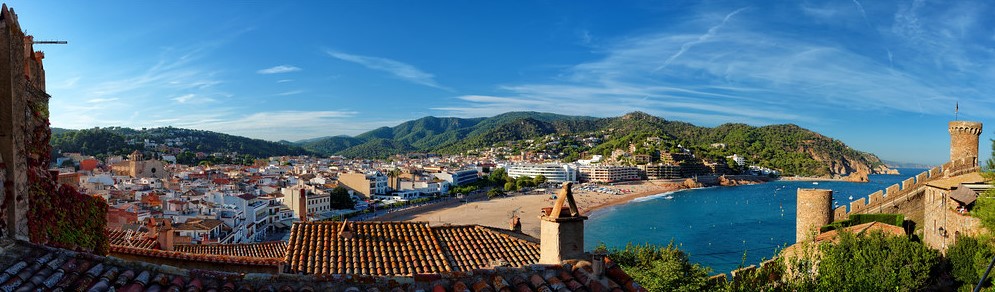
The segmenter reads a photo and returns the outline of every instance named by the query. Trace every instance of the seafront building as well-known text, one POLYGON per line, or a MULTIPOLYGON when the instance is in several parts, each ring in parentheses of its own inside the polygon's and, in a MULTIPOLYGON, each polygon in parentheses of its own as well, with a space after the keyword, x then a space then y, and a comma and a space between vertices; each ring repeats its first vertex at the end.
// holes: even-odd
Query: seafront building
POLYGON ((641 171, 639 168, 630 166, 604 165, 584 165, 579 167, 579 180, 584 182, 607 183, 611 183, 625 181, 641 180, 641 171))
POLYGON ((529 177, 533 178, 540 175, 546 177, 546 181, 553 183, 574 182, 578 182, 578 174, 577 169, 575 166, 568 164, 522 164, 520 165, 512 165, 506 166, 506 170, 509 177, 516 178, 525 177, 529 177))

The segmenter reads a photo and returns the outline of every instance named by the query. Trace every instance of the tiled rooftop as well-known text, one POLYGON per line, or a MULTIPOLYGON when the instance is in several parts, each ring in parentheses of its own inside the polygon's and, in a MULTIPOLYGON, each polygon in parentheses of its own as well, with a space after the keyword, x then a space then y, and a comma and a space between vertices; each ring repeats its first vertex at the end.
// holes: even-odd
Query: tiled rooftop
POLYGON ((602 291, 634 292, 647 290, 637 286, 627 274, 609 261, 603 278, 595 277, 590 263, 585 261, 568 261, 561 265, 532 265, 521 268, 501 268, 460 273, 419 274, 412 277, 399 278, 346 275, 306 275, 230 273, 204 270, 189 270, 75 252, 8 240, 0 240, 0 291, 348 291, 352 292, 407 291, 602 291))
POLYGON ((491 267, 492 262, 501 261, 513 267, 519 267, 537 263, 539 258, 539 244, 485 227, 475 225, 473 226, 453 226, 433 227, 432 230, 443 248, 445 256, 455 271, 466 271, 491 267))
POLYGON ((339 236, 343 222, 310 222, 308 223, 295 223, 292 228, 286 258, 290 271, 295 273, 316 274, 406 275, 444 272, 453 270, 449 263, 443 256, 442 250, 427 223, 389 222, 356 222, 344 223, 352 236, 339 236))
POLYGON ((188 245, 175 245, 174 250, 180 252, 201 254, 261 258, 274 258, 282 261, 285 257, 287 247, 287 243, 283 241, 242 244, 210 244, 188 245))
POLYGON ((153 235, 151 238, 147 232, 127 230, 117 229, 107 229, 109 244, 112 246, 125 246, 148 249, 158 248, 158 244, 153 235))

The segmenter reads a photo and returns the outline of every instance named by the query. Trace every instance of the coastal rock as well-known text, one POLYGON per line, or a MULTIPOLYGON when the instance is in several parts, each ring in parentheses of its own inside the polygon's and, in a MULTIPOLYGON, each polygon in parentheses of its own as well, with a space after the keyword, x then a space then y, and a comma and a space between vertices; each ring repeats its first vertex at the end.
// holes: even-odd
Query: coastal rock
POLYGON ((869 182, 868 173, 863 171, 859 171, 850 174, 847 176, 842 179, 849 182, 869 182))
POLYGON ((703 184, 696 181, 693 179, 689 178, 684 181, 683 186, 686 188, 700 188, 704 186, 703 184))

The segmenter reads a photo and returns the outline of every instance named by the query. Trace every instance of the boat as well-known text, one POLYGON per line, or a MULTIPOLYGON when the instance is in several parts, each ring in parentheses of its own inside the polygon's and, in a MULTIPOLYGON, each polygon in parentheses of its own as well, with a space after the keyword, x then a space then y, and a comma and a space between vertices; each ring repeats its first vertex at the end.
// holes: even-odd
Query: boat
POLYGON ((853 196, 851 196, 853 195, 849 196, 849 200, 853 201, 851 200, 853 200, 853 196))
POLYGON ((817 185, 820 183, 816 182, 812 182, 813 185, 817 185))
POLYGON ((671 199, 673 199, 675 198, 671 195, 668 195, 663 198, 669 200, 671 199))

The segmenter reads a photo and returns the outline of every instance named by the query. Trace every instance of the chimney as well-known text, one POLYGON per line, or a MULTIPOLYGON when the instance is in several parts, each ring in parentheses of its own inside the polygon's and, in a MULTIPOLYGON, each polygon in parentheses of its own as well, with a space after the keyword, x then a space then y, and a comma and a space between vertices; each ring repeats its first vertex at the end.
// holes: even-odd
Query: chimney
POLYGON ((306 190, 302 188, 301 187, 298 202, 298 211, 300 219, 300 221, 305 222, 309 221, 308 220, 307 215, 308 210, 307 207, 307 197, 306 190))
POLYGON ((584 222, 588 217, 580 215, 571 190, 572 183, 566 181, 558 194, 557 200, 552 208, 544 208, 543 213, 540 217, 541 230, 540 239, 540 257, 539 264, 561 264, 563 260, 574 259, 582 259, 584 255, 584 222), (565 202, 570 207, 563 207, 565 202))
POLYGON ((342 223, 339 230, 338 235, 340 238, 351 239, 353 236, 353 232, 352 234, 351 228, 349 228, 347 219, 342 222, 342 223))
POLYGON ((510 227, 511 231, 518 233, 522 233, 522 226, 520 220, 520 218, 516 215, 515 214, 510 221, 510 227))
POLYGON ((157 239, 160 249, 170 251, 174 250, 175 240, 175 236, 170 219, 164 219, 162 227, 158 229, 158 235, 157 239))
POLYGON ((605 250, 597 249, 591 253, 592 273, 595 278, 594 280, 600 280, 604 278, 605 272, 605 261, 606 255, 605 250))

